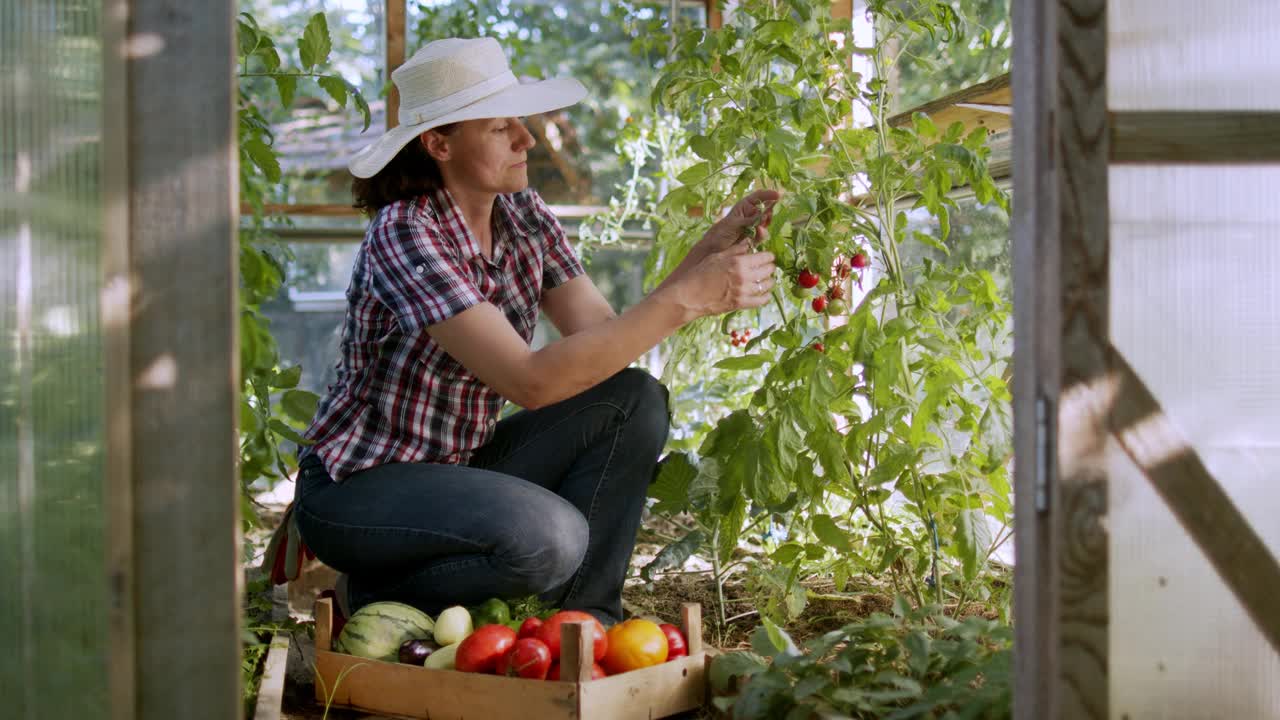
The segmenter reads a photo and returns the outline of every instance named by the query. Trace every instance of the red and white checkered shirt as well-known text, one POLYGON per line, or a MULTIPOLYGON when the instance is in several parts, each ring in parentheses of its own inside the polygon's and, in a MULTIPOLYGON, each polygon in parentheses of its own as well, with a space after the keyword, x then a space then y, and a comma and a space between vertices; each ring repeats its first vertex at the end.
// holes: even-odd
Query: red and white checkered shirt
POLYGON ((372 221, 356 257, 350 284, 336 380, 328 389, 305 436, 315 444, 302 451, 317 454, 335 481, 377 465, 400 462, 467 463, 473 451, 490 440, 504 400, 443 350, 428 332, 428 328, 486 300, 502 310, 526 343, 532 340, 542 293, 584 272, 558 221, 534 189, 497 197, 494 210, 492 258, 485 257, 448 192, 442 189, 411 200, 400 200, 381 209, 372 221))

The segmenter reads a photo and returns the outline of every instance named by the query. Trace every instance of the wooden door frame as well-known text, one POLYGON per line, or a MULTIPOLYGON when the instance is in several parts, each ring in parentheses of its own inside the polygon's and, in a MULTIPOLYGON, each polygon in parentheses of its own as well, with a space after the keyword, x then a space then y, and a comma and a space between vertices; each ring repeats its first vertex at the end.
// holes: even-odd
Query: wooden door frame
POLYGON ((104 117, 103 122, 102 311, 107 418, 106 429, 108 655, 110 717, 120 720, 157 720, 184 717, 237 718, 242 710, 240 623, 241 584, 238 449, 239 390, 238 257, 238 167, 236 103, 235 4, 227 0, 193 3, 176 0, 110 0, 102 12, 104 117))

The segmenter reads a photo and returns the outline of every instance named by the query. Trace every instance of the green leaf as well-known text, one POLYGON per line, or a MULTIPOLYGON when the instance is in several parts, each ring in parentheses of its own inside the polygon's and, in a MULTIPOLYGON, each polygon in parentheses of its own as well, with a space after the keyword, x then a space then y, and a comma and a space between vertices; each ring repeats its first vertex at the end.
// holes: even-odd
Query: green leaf
POLYGON ((309 424, 314 417, 319 398, 316 394, 305 390, 287 390, 280 399, 280 407, 287 417, 303 424, 309 424))
POLYGON ((694 165, 686 169, 677 176, 677 180, 684 185, 695 185, 709 176, 713 170, 710 162, 703 162, 694 165))
POLYGON ((712 688, 718 693, 727 693, 736 690, 733 679, 750 677, 765 670, 767 666, 763 657, 751 652, 740 651, 722 654, 714 657, 712 661, 709 673, 709 678, 712 688))
POLYGON ((663 460, 657 477, 649 487, 649 496, 659 500, 651 509, 656 513, 678 513, 688 506, 690 500, 689 493, 690 486, 698 474, 698 469, 689 459, 685 453, 672 453, 663 460))
POLYGON ((290 389, 296 387, 301 378, 302 370, 301 365, 295 365, 287 369, 272 374, 269 383, 270 387, 278 389, 290 389))
POLYGON ((340 108, 345 108, 347 103, 347 85, 345 81, 335 76, 327 76, 320 76, 317 80, 318 85, 335 101, 340 108))
POLYGON ((286 108, 290 107, 296 95, 297 77, 293 75, 276 75, 273 76, 283 107, 286 108))
POLYGON ((278 183, 281 177, 281 171, 276 151, 258 138, 253 138, 241 144, 255 166, 259 168, 270 183, 278 183))
POLYGON ((915 112, 912 116, 913 123, 917 134, 930 139, 935 138, 938 132, 937 128, 928 115, 920 112, 915 112))
POLYGON ((327 62, 331 49, 331 41, 326 19, 323 13, 318 12, 311 17, 298 44, 301 63, 304 69, 309 71, 327 62))
POLYGON ((774 361, 773 357, 767 354, 761 353, 748 355, 734 356, 723 359, 716 363, 713 367, 720 369, 735 371, 744 371, 757 369, 774 361))
POLYGON ((694 153, 705 160, 714 162, 718 162, 720 157, 716 143, 709 137, 702 135, 695 135, 690 139, 689 144, 694 153))
POLYGON ((693 530, 677 541, 666 546, 656 555, 654 559, 641 569, 641 575, 645 581, 652 581, 654 573, 676 568, 681 568, 688 559, 699 551, 705 541, 705 535, 699 530, 693 530))
POLYGON ((717 546, 716 550, 718 559, 723 563, 731 559, 733 551, 737 548, 746 516, 747 500, 741 493, 733 497, 731 509, 722 515, 717 546))
POLYGON ((908 667, 917 675, 922 676, 929 671, 930 657, 929 658, 931 643, 929 636, 921 630, 914 630, 905 636, 903 643, 908 652, 908 667))
POLYGON ((768 657, 775 657, 779 655, 796 656, 800 655, 800 651, 788 633, 777 625, 767 617, 761 616, 761 626, 757 628, 752 637, 752 649, 761 655, 768 657))
POLYGON ((366 131, 369 127, 371 123, 371 112, 368 103, 358 89, 352 88, 351 96, 357 108, 361 114, 363 122, 362 132, 366 131))
POLYGON ((980 510, 960 510, 956 520, 956 541, 963 566, 963 574, 967 582, 973 580, 976 576, 981 563, 984 559, 985 548, 979 539, 980 535, 979 525, 985 526, 983 514, 980 510))
POLYGON ((814 533, 822 542, 831 547, 842 552, 848 552, 853 549, 847 533, 839 527, 831 516, 824 514, 818 514, 813 516, 811 523, 814 533))
POLYGON ((279 435, 285 438, 301 445, 309 445, 313 442, 303 437, 295 430, 277 418, 272 418, 269 423, 270 429, 279 435))
POLYGON ((797 559, 804 551, 804 547, 797 543, 789 542, 782 545, 770 555, 770 560, 779 565, 789 565, 797 559))

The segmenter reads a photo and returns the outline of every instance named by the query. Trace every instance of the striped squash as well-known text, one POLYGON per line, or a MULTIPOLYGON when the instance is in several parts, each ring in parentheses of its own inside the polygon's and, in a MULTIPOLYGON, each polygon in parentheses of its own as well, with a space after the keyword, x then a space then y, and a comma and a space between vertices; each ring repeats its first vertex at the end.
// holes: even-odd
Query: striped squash
POLYGON ((428 615, 411 606, 396 602, 385 601, 372 603, 359 609, 347 621, 334 645, 335 652, 396 663, 400 645, 408 639, 432 637, 433 623, 428 615))

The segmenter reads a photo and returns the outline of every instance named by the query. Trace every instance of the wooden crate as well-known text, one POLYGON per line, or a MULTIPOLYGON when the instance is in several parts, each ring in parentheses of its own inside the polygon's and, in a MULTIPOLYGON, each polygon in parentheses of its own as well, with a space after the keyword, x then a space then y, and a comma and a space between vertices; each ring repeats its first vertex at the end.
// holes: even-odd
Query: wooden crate
POLYGON ((316 603, 316 701, 389 715, 428 720, 646 720, 666 717, 701 707, 707 696, 706 668, 710 662, 702 644, 700 604, 686 603, 682 609, 682 626, 688 642, 689 656, 655 666, 590 681, 591 662, 579 663, 579 658, 592 658, 591 635, 583 630, 589 623, 566 623, 562 627, 561 681, 545 681, 445 670, 361 658, 331 651, 333 610, 329 598, 316 603))

